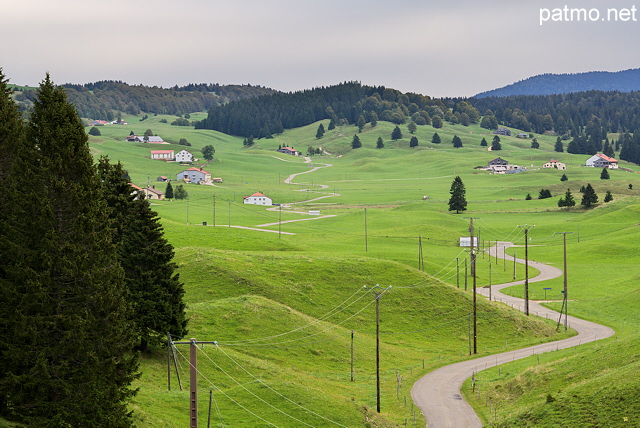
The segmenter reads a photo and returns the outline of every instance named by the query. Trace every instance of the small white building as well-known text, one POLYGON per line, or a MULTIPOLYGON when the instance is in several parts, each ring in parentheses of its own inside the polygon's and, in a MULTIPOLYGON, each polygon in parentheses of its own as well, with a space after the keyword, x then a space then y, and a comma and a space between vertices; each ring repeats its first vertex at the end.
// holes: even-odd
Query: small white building
MULTIPOLYGON (((471 245, 471 237, 467 236, 465 237, 460 237, 459 240, 459 246, 462 247, 470 247, 471 245)), ((478 246, 478 237, 474 236, 473 239, 474 247, 477 248, 478 246)))
POLYGON ((597 153, 591 157, 586 161, 586 167, 606 168, 613 169, 618 169, 618 161, 615 159, 605 155, 601 153, 597 153))
POLYGON ((151 159, 160 160, 170 161, 174 160, 175 155, 174 154, 174 150, 152 150, 150 153, 150 157, 151 159))
POLYGON ((175 160, 176 162, 189 163, 193 162, 193 154, 188 151, 184 149, 183 149, 175 155, 175 160))
POLYGON ((269 206, 273 205, 272 200, 272 199, 259 192, 257 192, 250 196, 246 196, 242 199, 244 204, 267 205, 269 206))
POLYGON ((561 170, 566 170, 566 164, 558 161, 556 160, 550 160, 550 161, 544 164, 543 167, 544 168, 555 168, 561 170))

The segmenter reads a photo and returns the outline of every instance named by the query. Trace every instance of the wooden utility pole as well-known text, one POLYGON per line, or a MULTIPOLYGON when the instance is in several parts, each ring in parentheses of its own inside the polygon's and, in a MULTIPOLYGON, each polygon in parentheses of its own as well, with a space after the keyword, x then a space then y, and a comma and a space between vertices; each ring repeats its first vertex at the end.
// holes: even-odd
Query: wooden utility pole
POLYGON ((197 383, 197 350, 196 339, 192 338, 190 341, 190 428, 198 428, 197 383))
POLYGON ((568 328, 568 293, 567 270, 567 255, 566 238, 567 234, 573 234, 573 232, 557 232, 553 234, 563 234, 563 289, 564 287, 563 308, 565 313, 564 322, 564 326, 566 332, 568 328))
POLYGON ((355 382, 354 371, 354 330, 351 330, 351 371, 350 369, 351 375, 351 382, 355 382))
POLYGON ((381 404, 380 373, 380 362, 379 329, 379 305, 381 296, 391 288, 391 286, 385 288, 378 285, 375 286, 370 289, 373 290, 379 288, 384 291, 374 291, 376 303, 376 408, 378 413, 382 412, 381 411, 381 404))
POLYGON ((524 230, 525 246, 525 281, 524 285, 525 309, 525 315, 529 316, 529 289, 528 284, 529 286, 528 263, 528 234, 529 230, 536 226, 523 225, 525 226, 522 226, 524 230))

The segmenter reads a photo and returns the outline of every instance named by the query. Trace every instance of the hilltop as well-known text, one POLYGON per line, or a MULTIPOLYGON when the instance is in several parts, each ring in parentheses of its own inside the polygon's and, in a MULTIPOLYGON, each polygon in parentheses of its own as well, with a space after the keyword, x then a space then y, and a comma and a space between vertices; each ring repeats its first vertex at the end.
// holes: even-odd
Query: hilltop
POLYGON ((589 91, 594 90, 627 92, 640 91, 640 69, 631 69, 617 72, 596 71, 570 74, 545 74, 534 76, 506 86, 477 94, 473 98, 504 97, 518 95, 547 95, 589 91))

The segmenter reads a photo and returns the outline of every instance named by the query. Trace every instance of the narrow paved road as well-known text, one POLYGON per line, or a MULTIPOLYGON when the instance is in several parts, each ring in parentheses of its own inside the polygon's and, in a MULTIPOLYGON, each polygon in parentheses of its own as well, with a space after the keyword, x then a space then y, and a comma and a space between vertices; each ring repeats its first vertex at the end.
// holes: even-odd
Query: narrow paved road
MULTIPOLYGON (((463 382, 474 374, 482 370, 536 354, 563 349, 612 336, 615 332, 608 327, 569 316, 568 321, 569 327, 579 332, 576 336, 566 339, 466 361, 443 367, 428 374, 415 383, 411 392, 414 402, 419 406, 426 418, 428 427, 453 427, 457 428, 482 427, 481 421, 470 406, 462 397, 460 392, 463 382)), ((524 311, 524 300, 502 294, 499 290, 510 286, 523 284, 524 280, 492 286, 492 298, 524 311)), ((529 279, 529 283, 551 279, 562 275, 562 270, 541 263, 529 261, 529 265, 539 270, 540 274, 533 278, 529 279)), ((560 314, 531 301, 529 301, 529 313, 557 320, 560 314)), ((503 250, 514 244, 506 242, 498 242, 489 252, 502 258, 503 250)), ((477 293, 488 296, 489 290, 481 287, 477 293)), ((525 264, 525 260, 516 258, 516 262, 525 264)), ((505 255, 507 260, 513 260, 513 256, 505 255)))

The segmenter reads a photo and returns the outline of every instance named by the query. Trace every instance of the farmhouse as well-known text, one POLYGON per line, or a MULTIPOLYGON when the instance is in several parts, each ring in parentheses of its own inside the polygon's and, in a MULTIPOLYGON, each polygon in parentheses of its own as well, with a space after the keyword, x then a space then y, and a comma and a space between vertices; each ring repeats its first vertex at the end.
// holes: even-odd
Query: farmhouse
POLYGON ((259 192, 257 192, 250 196, 245 196, 243 199, 244 204, 267 205, 271 206, 272 204, 273 206, 272 199, 259 192))
POLYGON ((505 160, 499 157, 489 161, 488 166, 488 167, 499 166, 504 166, 508 165, 508 161, 505 160))
POLYGON ((211 184, 211 174, 201 168, 192 167, 177 174, 177 180, 184 180, 185 183, 206 184, 211 184))
POLYGON ((516 138, 526 139, 529 138, 528 134, 524 133, 518 133, 516 136, 516 138))
POLYGON ((188 151, 184 149, 182 150, 176 154, 175 158, 176 162, 189 163, 193 162, 193 154, 188 151))
POLYGON ((164 142, 162 138, 158 136, 150 136, 146 137, 146 142, 144 136, 131 135, 126 138, 126 141, 131 142, 149 143, 160 144, 170 144, 165 142, 164 142))
POLYGON ((150 158, 153 159, 158 160, 173 161, 175 157, 174 152, 174 150, 152 150, 150 153, 150 158))
POLYGON ((618 161, 615 159, 600 153, 597 153, 586 161, 586 167, 606 168, 613 169, 618 169, 618 161))
POLYGON ((165 194, 162 192, 156 189, 152 186, 153 187, 146 187, 142 189, 142 193, 143 191, 146 199, 161 200, 165 199, 165 194))
POLYGON ((498 129, 492 133, 498 135, 511 136, 511 131, 507 128, 503 127, 499 127, 498 129))
POLYGON ((561 170, 566 170, 566 164, 558 161, 556 160, 550 160, 550 161, 544 164, 543 167, 544 168, 555 168, 561 170))
POLYGON ((296 156, 300 156, 303 154, 302 153, 290 147, 282 147, 277 150, 278 152, 296 156))

